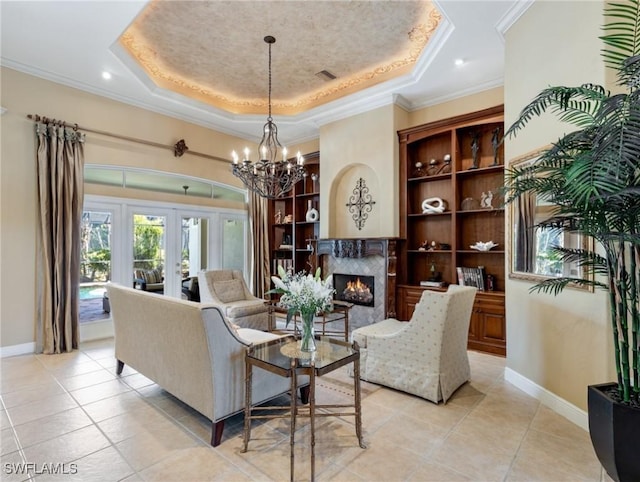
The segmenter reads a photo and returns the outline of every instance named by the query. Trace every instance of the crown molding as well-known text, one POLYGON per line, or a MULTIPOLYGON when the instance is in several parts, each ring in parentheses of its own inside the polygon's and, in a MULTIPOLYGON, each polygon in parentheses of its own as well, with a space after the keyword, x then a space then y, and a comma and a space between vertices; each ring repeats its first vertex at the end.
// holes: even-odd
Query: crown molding
POLYGON ((536 0, 520 0, 511 7, 496 24, 495 28, 502 42, 505 43, 505 35, 507 31, 531 6, 536 0))
POLYGON ((451 101, 468 96, 480 93, 485 91, 504 86, 504 80, 502 77, 498 79, 477 85, 471 88, 461 90, 452 94, 424 99, 419 102, 412 102, 409 111, 412 112, 428 107, 434 106, 442 103, 451 101))

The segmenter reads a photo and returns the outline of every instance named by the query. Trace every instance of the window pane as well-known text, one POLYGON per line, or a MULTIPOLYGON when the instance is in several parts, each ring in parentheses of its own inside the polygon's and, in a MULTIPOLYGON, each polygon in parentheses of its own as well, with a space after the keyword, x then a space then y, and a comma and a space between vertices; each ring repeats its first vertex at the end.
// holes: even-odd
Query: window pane
POLYGON ((87 211, 83 212, 81 227, 81 252, 79 298, 79 319, 80 323, 102 320, 108 317, 103 302, 103 297, 106 291, 105 285, 111 278, 111 253, 112 221, 110 212, 87 211))
POLYGON ((240 220, 232 220, 228 219, 223 222, 222 253, 222 269, 236 269, 244 272, 245 243, 244 236, 244 222, 240 220))

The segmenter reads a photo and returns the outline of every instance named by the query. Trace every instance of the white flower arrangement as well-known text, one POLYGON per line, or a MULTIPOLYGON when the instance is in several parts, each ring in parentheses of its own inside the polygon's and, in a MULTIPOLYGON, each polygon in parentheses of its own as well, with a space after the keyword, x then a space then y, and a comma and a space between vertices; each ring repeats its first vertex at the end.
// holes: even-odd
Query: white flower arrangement
POLYGON ((320 276, 320 267, 316 270, 315 275, 307 274, 303 271, 298 273, 292 274, 287 273, 280 265, 278 271, 279 276, 272 276, 272 280, 276 288, 271 290, 267 293, 276 293, 281 295, 278 305, 288 310, 287 317, 287 325, 295 313, 300 312, 303 318, 306 316, 313 316, 322 311, 330 311, 332 307, 333 295, 335 291, 329 278, 322 280, 320 276))

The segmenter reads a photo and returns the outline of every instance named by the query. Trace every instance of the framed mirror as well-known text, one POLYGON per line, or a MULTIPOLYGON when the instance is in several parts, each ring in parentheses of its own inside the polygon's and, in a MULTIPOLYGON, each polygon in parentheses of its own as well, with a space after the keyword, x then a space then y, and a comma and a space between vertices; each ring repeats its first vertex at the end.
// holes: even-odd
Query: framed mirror
MULTIPOLYGON (((537 224, 553 215, 553 205, 533 193, 522 196, 508 205, 507 214, 507 240, 509 267, 509 278, 514 279, 520 279, 538 282, 548 278, 559 277, 587 278, 582 268, 575 263, 563 262, 552 250, 552 246, 561 246, 567 248, 574 248, 593 249, 593 240, 578 233, 571 233, 548 227, 542 228, 537 224)), ((546 146, 512 160, 507 168, 521 168, 535 162, 541 154, 551 146, 546 146)), ((593 288, 580 285, 568 285, 574 288, 592 291, 593 288)))

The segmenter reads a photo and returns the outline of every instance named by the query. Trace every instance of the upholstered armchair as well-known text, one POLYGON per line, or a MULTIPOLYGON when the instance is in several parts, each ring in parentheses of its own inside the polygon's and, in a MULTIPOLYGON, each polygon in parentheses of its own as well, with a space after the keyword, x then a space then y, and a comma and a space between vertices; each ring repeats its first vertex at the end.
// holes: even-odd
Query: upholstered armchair
POLYGON ((437 403, 441 400, 446 403, 455 390, 470 379, 470 367, 467 352, 467 342, 470 319, 476 291, 474 287, 450 285, 447 292, 425 290, 409 322, 402 322, 395 319, 388 319, 354 330, 351 339, 358 343, 361 351, 360 372, 361 379, 413 394, 437 403))
POLYGON ((200 302, 214 305, 220 308, 223 314, 229 322, 243 328, 249 328, 268 331, 269 327, 269 307, 265 300, 255 297, 249 290, 240 270, 210 270, 198 272, 200 302))

